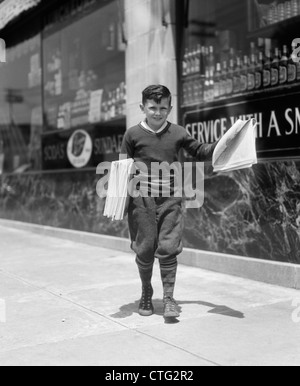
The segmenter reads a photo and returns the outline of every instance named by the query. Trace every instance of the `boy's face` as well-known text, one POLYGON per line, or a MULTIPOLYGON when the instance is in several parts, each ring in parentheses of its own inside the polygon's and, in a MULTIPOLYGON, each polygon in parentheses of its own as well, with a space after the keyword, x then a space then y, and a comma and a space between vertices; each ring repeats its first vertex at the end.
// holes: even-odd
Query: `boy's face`
POLYGON ((148 125, 155 131, 159 130, 165 123, 167 121, 168 117, 172 110, 172 106, 170 104, 170 99, 168 98, 163 98, 160 104, 157 103, 153 100, 147 100, 146 104, 145 105, 141 104, 140 106, 142 111, 146 116, 148 125))

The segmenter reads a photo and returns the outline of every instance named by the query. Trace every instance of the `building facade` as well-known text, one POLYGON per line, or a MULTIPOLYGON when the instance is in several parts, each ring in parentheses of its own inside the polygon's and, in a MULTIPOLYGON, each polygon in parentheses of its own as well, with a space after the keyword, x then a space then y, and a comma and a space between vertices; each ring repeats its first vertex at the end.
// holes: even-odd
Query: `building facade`
POLYGON ((112 223, 103 217, 104 201, 97 196, 96 187, 101 176, 95 174, 98 163, 117 159, 124 132, 143 118, 140 112, 141 91, 150 84, 161 83, 172 89, 174 106, 171 120, 184 126, 191 135, 203 142, 211 143, 220 138, 238 118, 254 118, 258 121, 257 144, 259 163, 251 169, 224 174, 214 174, 211 165, 206 165, 204 206, 198 210, 186 210, 184 245, 189 248, 256 259, 296 264, 300 264, 300 109, 300 66, 297 49, 297 24, 300 19, 300 1, 242 0, 117 0, 20 1, 20 7, 9 8, 18 0, 5 0, 0 5, 0 36, 6 44, 6 63, 0 63, 0 217, 20 221, 128 238, 127 221, 112 223))

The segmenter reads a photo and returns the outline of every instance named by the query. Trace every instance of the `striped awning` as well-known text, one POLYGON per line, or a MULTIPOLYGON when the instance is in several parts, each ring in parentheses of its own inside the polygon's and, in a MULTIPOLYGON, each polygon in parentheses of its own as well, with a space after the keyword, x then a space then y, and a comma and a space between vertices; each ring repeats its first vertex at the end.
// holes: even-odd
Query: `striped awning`
POLYGON ((4 28, 7 24, 17 17, 22 13, 38 5, 42 0, 5 0, 1 2, 0 3, 0 30, 4 28))

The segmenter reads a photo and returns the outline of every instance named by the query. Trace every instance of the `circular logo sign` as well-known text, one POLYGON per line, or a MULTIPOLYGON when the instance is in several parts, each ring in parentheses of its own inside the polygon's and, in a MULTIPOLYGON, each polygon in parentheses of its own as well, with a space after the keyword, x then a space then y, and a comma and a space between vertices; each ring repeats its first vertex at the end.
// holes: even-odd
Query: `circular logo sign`
POLYGON ((90 160, 92 155, 93 147, 92 140, 90 136, 86 131, 82 130, 76 130, 73 134, 69 140, 67 147, 67 152, 68 158, 71 164, 76 168, 82 168, 86 166, 90 160))

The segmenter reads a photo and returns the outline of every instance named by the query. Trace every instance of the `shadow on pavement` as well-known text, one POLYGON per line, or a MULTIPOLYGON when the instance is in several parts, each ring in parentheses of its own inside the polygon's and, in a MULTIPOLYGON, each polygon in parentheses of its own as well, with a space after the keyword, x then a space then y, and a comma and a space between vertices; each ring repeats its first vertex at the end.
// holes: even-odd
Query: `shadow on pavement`
MULTIPOLYGON (((203 306, 211 309, 207 313, 223 315, 234 318, 243 319, 245 318, 244 314, 239 311, 234 310, 224 305, 217 305, 210 303, 202 301, 178 301, 177 303, 179 307, 179 312, 182 313, 182 307, 180 306, 194 304, 192 305, 203 306)), ((134 314, 138 314, 138 309, 140 300, 136 301, 136 302, 125 305, 121 307, 119 312, 110 316, 116 319, 124 319, 130 317, 134 314)), ((155 315, 162 316, 164 311, 164 306, 162 300, 156 299, 152 301, 155 309, 155 315)), ((180 322, 176 319, 172 319, 170 320, 166 320, 166 323, 176 323, 180 322)))

